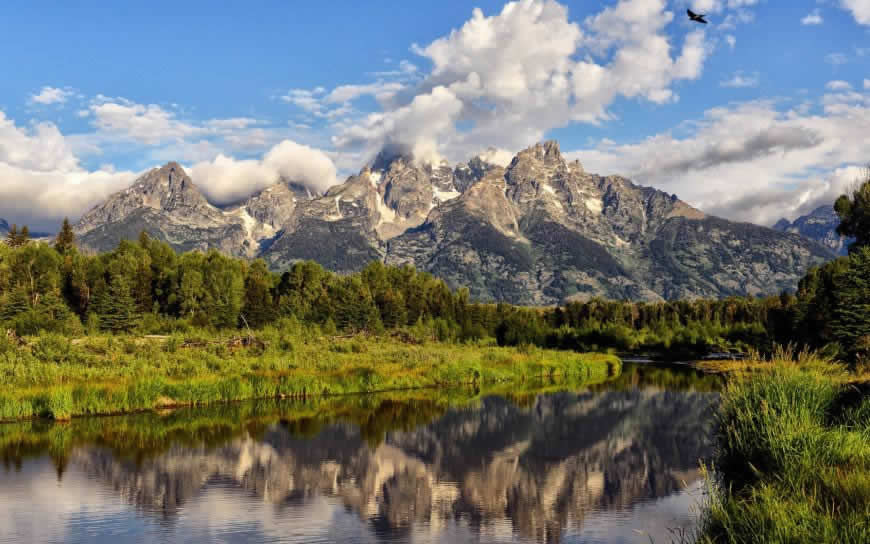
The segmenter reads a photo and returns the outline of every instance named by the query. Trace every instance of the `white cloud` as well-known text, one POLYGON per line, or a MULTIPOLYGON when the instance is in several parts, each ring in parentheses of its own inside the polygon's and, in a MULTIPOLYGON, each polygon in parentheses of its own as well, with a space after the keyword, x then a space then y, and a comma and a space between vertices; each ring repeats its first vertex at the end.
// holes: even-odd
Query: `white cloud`
POLYGON ((852 14, 856 22, 863 25, 870 25, 870 0, 840 0, 841 6, 852 14))
POLYGON ((299 182, 315 191, 321 192, 338 182, 335 164, 325 152, 285 139, 266 152, 261 160, 239 160, 220 154, 214 160, 195 164, 190 170, 190 176, 211 202, 217 204, 227 204, 240 201, 252 194, 265 188, 282 179, 299 182))
POLYGON ((699 13, 720 13, 726 8, 733 9, 752 6, 757 4, 759 0, 693 0, 690 4, 692 10, 699 13))
POLYGON ((516 153, 504 149, 490 148, 478 155, 483 161, 503 167, 507 167, 512 161, 516 153))
POLYGON ((29 100, 30 104, 38 104, 45 105, 65 103, 69 97, 74 95, 73 91, 69 89, 64 89, 47 86, 44 86, 39 93, 32 94, 29 100))
POLYGON ((301 89, 291 89, 286 95, 279 97, 285 102, 293 104, 302 109, 310 113, 317 113, 321 111, 323 107, 319 97, 324 91, 323 87, 319 87, 313 90, 301 89))
POLYGON ((240 199, 282 178, 294 180, 319 191, 337 182, 335 165, 324 152, 286 140, 275 145, 276 131, 258 126, 262 121, 243 117, 207 120, 201 123, 190 123, 177 120, 173 114, 156 106, 143 106, 121 99, 108 101, 102 96, 90 108, 98 131, 66 137, 53 123, 39 123, 27 128, 19 127, 0 110, 0 217, 47 230, 55 228, 58 221, 66 215, 74 220, 109 195, 130 185, 139 174, 131 171, 116 171, 110 164, 93 171, 82 167, 78 154, 100 153, 103 145, 119 139, 132 141, 140 157, 156 163, 172 160, 197 161, 193 171, 206 196, 218 204, 240 199), (244 149, 247 145, 262 149, 274 145, 260 160, 236 160, 227 156, 227 149, 244 149))
POLYGON ((851 86, 848 82, 841 80, 835 80, 827 82, 826 86, 828 90, 838 91, 847 90, 851 90, 851 86))
POLYGON ((818 8, 812 11, 812 12, 801 19, 801 25, 819 25, 823 23, 823 19, 818 8))
POLYGON ((138 104, 122 98, 116 99, 101 99, 89 106, 93 117, 92 125, 98 130, 114 136, 132 140, 147 145, 152 145, 172 141, 181 141, 187 138, 204 132, 202 129, 176 119, 174 113, 154 104, 148 105, 138 104))
POLYGON ((432 63, 432 71, 422 79, 416 89, 400 92, 391 106, 358 121, 337 123, 333 143, 342 151, 365 149, 370 155, 390 144, 414 152, 415 156, 435 158, 444 155, 454 160, 466 157, 469 148, 497 147, 515 150, 543 137, 547 130, 577 121, 596 123, 612 118, 607 108, 619 97, 665 103, 679 99, 673 88, 675 81, 697 79, 711 48, 702 29, 688 33, 681 47, 675 50, 665 30, 674 18, 663 0, 622 0, 580 23, 569 21, 567 8, 551 0, 524 0, 506 4, 500 13, 488 17, 478 8, 464 25, 424 47, 415 45, 412 49, 432 63))
POLYGON ((822 204, 830 204, 851 183, 870 156, 870 141, 865 137, 870 129, 870 94, 847 91, 825 95, 822 100, 807 107, 780 109, 780 104, 770 101, 756 101, 708 110, 703 119, 684 123, 693 129, 690 137, 678 138, 669 132, 655 135, 637 143, 622 145, 602 143, 594 149, 567 154, 580 160, 588 171, 629 175, 637 182, 662 188, 710 213, 733 219, 769 224, 783 216, 793 218, 822 204))
POLYGON ((4 112, 0 110, 0 163, 31 170, 45 171, 64 170, 74 169, 77 165, 77 161, 64 137, 54 124, 45 122, 34 125, 30 130, 18 127, 11 119, 7 118, 4 112))
POLYGON ((354 100, 362 96, 369 95, 373 96, 381 100, 385 100, 392 97, 396 93, 404 88, 403 84, 396 82, 389 82, 379 81, 374 83, 362 85, 344 85, 337 87, 324 97, 324 101, 328 103, 342 103, 354 100))
POLYGON ((733 50, 735 48, 736 44, 736 37, 730 34, 725 36, 726 43, 728 44, 729 48, 733 50))
POLYGON ((828 63, 836 66, 846 64, 848 61, 848 57, 844 53, 837 52, 826 55, 825 60, 828 63))
POLYGON ((8 220, 43 228, 66 216, 76 218, 84 211, 111 193, 130 183, 135 175, 131 172, 118 172, 107 170, 89 171, 81 167, 68 142, 55 125, 48 123, 41 123, 28 130, 17 126, 0 111, 0 206, 0 216, 8 220))
POLYGON ((724 87, 739 88, 757 87, 760 81, 760 77, 758 73, 750 74, 747 75, 740 71, 738 71, 730 78, 720 82, 720 86, 724 87))
POLYGON ((866 90, 870 90, 870 79, 864 79, 863 82, 863 88, 866 90))

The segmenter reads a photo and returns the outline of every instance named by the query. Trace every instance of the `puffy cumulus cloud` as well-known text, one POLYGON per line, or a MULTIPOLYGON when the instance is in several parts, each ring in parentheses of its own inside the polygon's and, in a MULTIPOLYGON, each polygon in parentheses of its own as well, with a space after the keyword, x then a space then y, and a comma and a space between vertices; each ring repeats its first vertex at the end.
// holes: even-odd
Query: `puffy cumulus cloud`
POLYGON ((153 145, 170 141, 182 141, 187 138, 202 133, 203 129, 177 119, 174 113, 154 104, 148 105, 139 104, 122 98, 114 99, 101 97, 89 107, 92 114, 92 123, 95 128, 112 136, 126 138, 145 145, 153 145))
POLYGON ((75 219, 92 206, 110 194, 128 185, 136 176, 131 172, 116 172, 109 168, 93 171, 82 168, 69 143, 56 126, 50 123, 41 123, 27 129, 18 126, 0 110, 0 208, 0 216, 12 222, 26 223, 41 229, 53 229, 58 220, 66 216, 75 219))
POLYGON ((43 230, 55 230, 59 220, 65 217, 75 220, 86 211, 103 200, 111 194, 129 186, 139 174, 129 171, 117 172, 109 168, 93 171, 80 168, 69 170, 32 170, 0 162, 0 179, 4 180, 0 186, 0 216, 11 222, 27 223, 33 228, 43 230))
POLYGON ((218 139, 255 141, 264 130, 257 127, 265 122, 254 118, 240 117, 213 119, 197 122, 179 119, 175 112, 154 104, 140 104, 124 98, 112 98, 98 95, 91 103, 87 111, 92 125, 97 131, 89 138, 95 142, 115 141, 119 139, 146 146, 152 146, 164 144, 185 144, 196 138, 218 139))
POLYGON ((432 70, 414 87, 401 90, 384 110, 359 119, 336 121, 333 143, 340 151, 361 151, 371 156, 385 146, 395 146, 414 153, 418 158, 433 159, 445 155, 452 160, 466 158, 468 149, 493 146, 515 150, 543 137, 547 130, 574 122, 596 123, 612 118, 607 109, 618 97, 642 99, 661 104, 679 99, 672 87, 675 81, 698 78, 710 49, 702 29, 688 33, 680 47, 675 49, 664 29, 674 18, 663 0, 622 0, 579 23, 570 20, 566 7, 552 0, 523 0, 506 4, 500 13, 488 16, 476 8, 467 23, 425 46, 413 46, 414 51, 431 62, 432 70))
POLYGON ((52 123, 39 123, 26 128, 20 126, 0 112, 0 217, 45 230, 53 230, 65 215, 74 220, 111 194, 130 185, 140 173, 129 171, 115 171, 111 165, 93 171, 82 167, 79 156, 102 153, 104 143, 119 137, 133 140, 135 152, 146 161, 157 163, 173 160, 195 161, 194 178, 214 204, 221 204, 239 200, 282 178, 294 180, 320 191, 337 182, 335 164, 324 152, 286 140, 275 139, 278 132, 258 126, 262 121, 250 118, 213 119, 194 124, 179 121, 168 112, 158 107, 142 106, 126 101, 113 100, 94 103, 91 110, 101 120, 96 132, 66 136, 52 123), (227 149, 249 149, 252 145, 257 149, 269 149, 260 160, 234 160, 227 149))
POLYGON ((238 160, 220 153, 214 160, 199 162, 190 168, 190 176, 211 202, 220 205, 238 202, 256 192, 264 189, 282 179, 298 182, 310 188, 314 191, 321 192, 338 182, 336 166, 328 155, 322 151, 288 140, 284 140, 273 147, 259 160, 238 160))
POLYGON ((817 8, 800 20, 802 25, 819 25, 823 23, 823 18, 820 13, 820 10, 817 8))
POLYGON ((603 142, 595 148, 567 154, 579 159, 589 171, 629 175, 637 182, 675 193, 683 199, 707 212, 733 219, 771 224, 782 216, 793 218, 823 204, 830 204, 856 177, 860 167, 870 156, 870 143, 865 136, 870 128, 870 94, 853 91, 828 93, 819 102, 786 109, 775 101, 755 101, 709 110, 702 119, 685 123, 683 127, 691 130, 691 136, 678 138, 669 132, 655 135, 637 143, 622 145, 603 142))
POLYGON ((760 77, 758 73, 750 74, 745 74, 739 70, 730 78, 720 82, 720 86, 724 87, 739 88, 757 87, 760 81, 760 77))
POLYGON ((68 170, 73 169, 77 166, 78 162, 66 140, 59 130, 53 123, 45 122, 36 124, 29 130, 17 126, 12 119, 7 118, 4 112, 0 110, 0 163, 35 171, 68 170))
POLYGON ((75 94, 72 90, 52 87, 48 86, 43 86, 39 93, 32 94, 28 101, 32 104, 48 105, 55 104, 64 104, 69 98, 75 94))
POLYGON ((857 23, 864 25, 870 25, 870 0, 839 0, 842 7, 850 12, 857 23))
POLYGON ((735 48, 736 44, 736 37, 730 34, 725 36, 726 43, 728 44, 729 48, 733 50, 735 48))
POLYGON ((866 90, 870 90, 870 79, 864 79, 863 82, 863 88, 866 90))

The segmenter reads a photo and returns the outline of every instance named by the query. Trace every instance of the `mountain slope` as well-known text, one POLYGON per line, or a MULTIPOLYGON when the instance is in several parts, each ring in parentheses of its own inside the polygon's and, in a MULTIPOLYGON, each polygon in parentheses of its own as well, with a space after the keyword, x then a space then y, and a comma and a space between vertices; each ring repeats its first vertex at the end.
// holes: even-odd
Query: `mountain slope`
POLYGON ((167 242, 178 251, 217 249, 233 256, 253 257, 261 252, 260 244, 273 237, 291 214, 295 204, 294 199, 311 197, 304 194, 304 188, 287 184, 277 184, 252 197, 244 204, 235 208, 219 209, 209 203, 180 165, 171 161, 162 167, 153 169, 135 181, 131 187, 115 194, 83 216, 74 228, 81 246, 97 251, 113 250, 121 239, 135 239, 143 229, 153 237, 167 242))
POLYGON ((802 216, 791 222, 784 218, 780 219, 772 228, 778 231, 795 233, 820 243, 837 255, 848 255, 848 247, 852 240, 838 234, 836 230, 840 222, 839 217, 832 206, 827 205, 818 207, 809 214, 802 216))
POLYGON ((0 218, 0 235, 5 235, 9 230, 9 226, 6 220, 0 218))
POLYGON ((180 166, 173 163, 152 171, 84 216, 75 229, 86 246, 99 250, 111 249, 121 237, 135 238, 142 229, 182 250, 215 248, 234 255, 263 258, 278 271, 301 259, 312 259, 339 273, 358 270, 374 259, 397 265, 409 264, 445 279, 452 287, 467 286, 478 300, 540 305, 598 296, 649 300, 736 295, 774 294, 793 287, 809 266, 834 257, 824 248, 796 234, 707 216, 674 196, 615 176, 603 177, 585 172, 580 163, 565 161, 554 141, 521 150, 506 169, 486 162, 479 157, 458 166, 418 164, 411 157, 380 155, 372 164, 320 196, 292 183, 280 182, 232 209, 219 209, 209 204, 180 166))
POLYGON ((431 272, 454 285, 468 285, 475 297, 484 300, 507 300, 523 304, 550 304, 593 296, 655 300, 660 298, 715 297, 736 294, 770 294, 792 288, 808 266, 832 257, 824 249, 797 236, 707 216, 673 196, 650 188, 639 187, 618 176, 603 177, 585 173, 579 164, 564 161, 554 141, 521 151, 506 170, 491 169, 483 179, 443 209, 435 210, 422 226, 390 241, 387 262, 398 264, 409 263, 431 272))

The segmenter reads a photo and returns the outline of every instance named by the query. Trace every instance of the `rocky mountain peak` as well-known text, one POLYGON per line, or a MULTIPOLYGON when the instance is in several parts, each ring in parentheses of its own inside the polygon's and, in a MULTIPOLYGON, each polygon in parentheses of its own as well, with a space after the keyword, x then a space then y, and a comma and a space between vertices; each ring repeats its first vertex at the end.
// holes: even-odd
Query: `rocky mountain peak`
POLYGON ((9 228, 7 221, 1 218, 0 219, 0 232, 8 232, 9 228))
POLYGON ((542 163, 548 165, 564 165, 565 161, 560 151, 558 142, 554 140, 543 142, 539 142, 534 145, 519 152, 511 165, 512 168, 516 163, 530 162, 528 163, 542 163))
POLYGON ((205 198, 193 182, 181 165, 173 161, 162 166, 151 170, 136 180, 131 187, 113 196, 119 199, 166 211, 182 208, 198 208, 210 206, 205 198))
MULTIPOLYGON (((506 169, 485 160, 505 153, 494 150, 451 168, 448 164, 419 163, 402 150, 385 148, 371 164, 324 194, 312 194, 300 185, 284 180, 258 193, 237 207, 219 209, 209 204, 180 165, 171 163, 155 168, 87 214, 76 228, 84 247, 110 251, 121 238, 135 238, 143 229, 180 250, 215 248, 236 255, 264 257, 274 269, 282 270, 299 259, 312 259, 335 271, 356 271, 374 259, 393 264, 411 264, 445 279, 452 287, 467 286, 478 300, 503 300, 523 304, 551 304, 594 296, 655 300, 686 297, 773 293, 792 288, 807 267, 831 256, 824 247, 795 235, 707 216, 672 195, 618 176, 600 176, 586 172, 578 161, 568 162, 554 140, 536 144, 516 154, 506 169)), ((808 224, 819 224, 824 214, 815 212, 808 224)))
POLYGON ((414 163, 413 156, 406 151, 395 147, 388 146, 382 149, 368 167, 371 171, 378 172, 383 172, 389 170, 395 162, 406 165, 414 163))
POLYGON ((795 233, 817 242, 839 255, 846 255, 852 240, 838 234, 836 230, 840 222, 839 216, 831 205, 825 205, 815 209, 808 214, 800 217, 791 222, 784 218, 780 219, 772 228, 777 231, 795 233))

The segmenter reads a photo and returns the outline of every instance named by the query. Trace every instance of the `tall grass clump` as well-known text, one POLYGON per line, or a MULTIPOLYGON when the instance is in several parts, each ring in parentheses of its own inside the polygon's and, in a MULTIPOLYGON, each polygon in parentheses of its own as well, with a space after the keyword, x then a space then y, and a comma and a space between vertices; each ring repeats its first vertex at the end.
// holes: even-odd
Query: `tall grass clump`
POLYGON ((718 445, 710 504, 706 514, 701 542, 733 543, 819 542, 870 543, 870 400, 844 386, 843 367, 810 353, 796 354, 783 352, 789 359, 769 360, 770 370, 736 377, 725 388, 718 416, 718 445))

